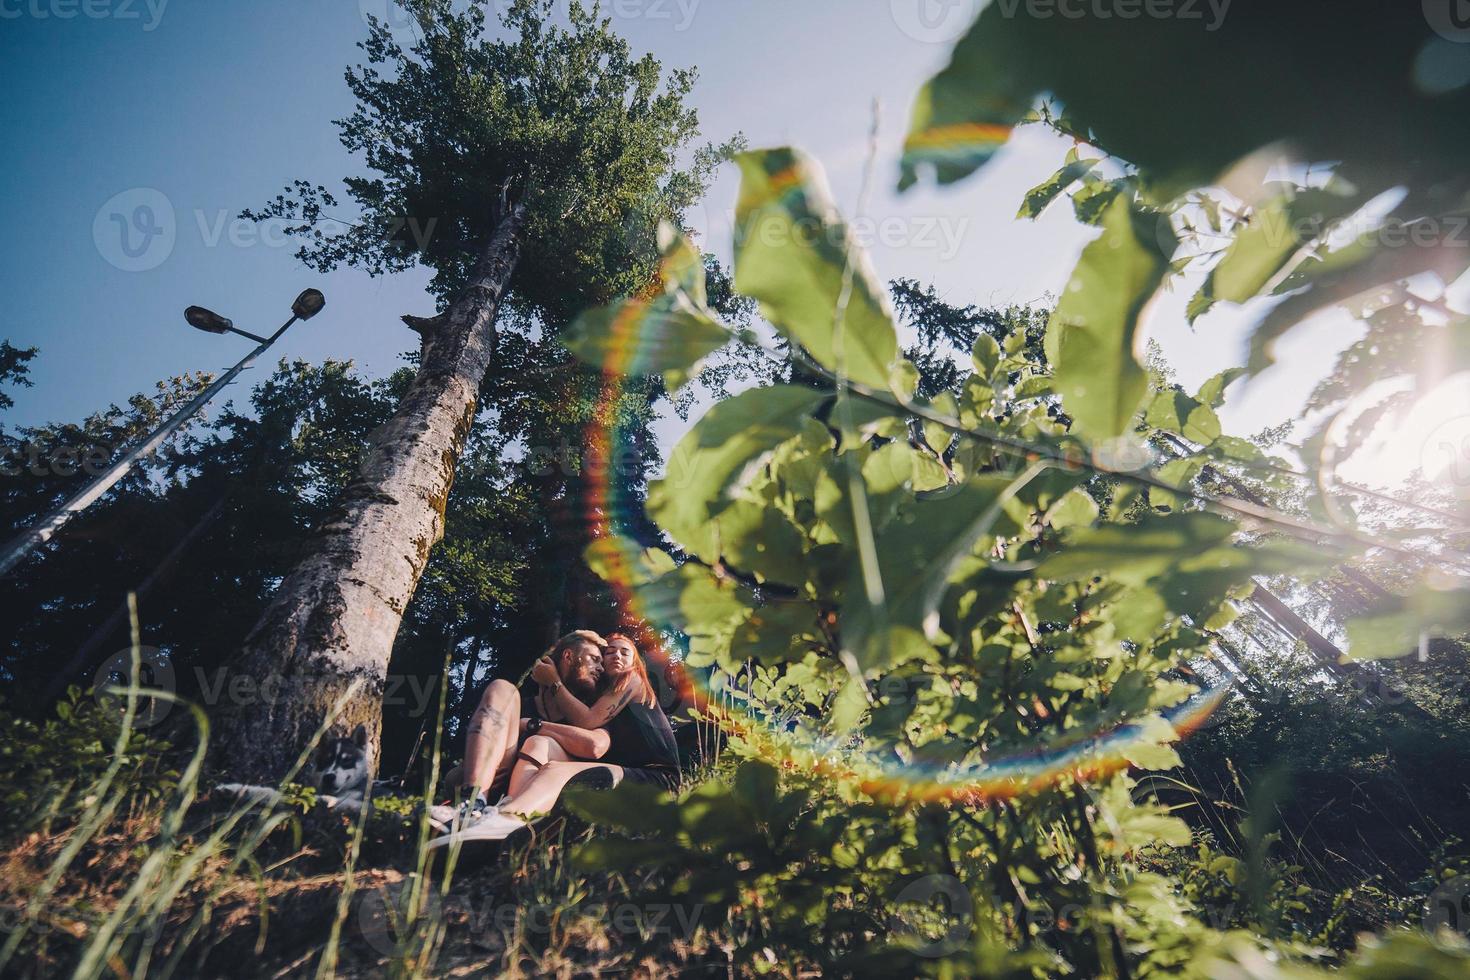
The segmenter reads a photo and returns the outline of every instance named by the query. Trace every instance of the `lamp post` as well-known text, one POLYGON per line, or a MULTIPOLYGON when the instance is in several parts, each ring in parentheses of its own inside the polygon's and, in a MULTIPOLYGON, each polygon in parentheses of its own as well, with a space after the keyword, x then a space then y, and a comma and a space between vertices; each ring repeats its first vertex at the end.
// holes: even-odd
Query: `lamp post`
POLYGON ((94 503, 126 475, 141 460, 154 452, 281 337, 297 320, 309 320, 325 306, 324 294, 315 289, 307 289, 296 298, 291 308, 292 316, 268 339, 234 328, 232 321, 202 307, 192 306, 185 311, 186 321, 197 329, 216 334, 234 333, 256 341, 258 346, 234 367, 130 450, 108 470, 82 491, 52 512, 38 524, 19 535, 6 545, 0 557, 0 576, 7 574, 34 549, 46 543, 73 517, 94 503))

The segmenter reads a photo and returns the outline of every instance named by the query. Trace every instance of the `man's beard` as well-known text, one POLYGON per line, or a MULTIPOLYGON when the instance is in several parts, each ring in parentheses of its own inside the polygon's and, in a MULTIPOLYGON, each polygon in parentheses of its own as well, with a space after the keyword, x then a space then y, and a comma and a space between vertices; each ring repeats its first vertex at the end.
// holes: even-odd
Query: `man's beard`
POLYGON ((594 696, 600 693, 602 674, 593 675, 589 672, 581 671, 566 679, 565 684, 572 693, 583 698, 590 695, 594 696))

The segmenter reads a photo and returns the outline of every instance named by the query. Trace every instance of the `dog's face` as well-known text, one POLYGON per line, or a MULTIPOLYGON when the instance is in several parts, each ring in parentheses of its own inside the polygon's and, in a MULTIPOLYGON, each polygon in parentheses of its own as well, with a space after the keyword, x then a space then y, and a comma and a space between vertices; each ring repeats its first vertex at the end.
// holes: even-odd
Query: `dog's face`
POLYGON ((369 781, 370 773, 367 749, 367 734, 364 726, 358 725, 350 738, 336 738, 322 744, 313 762, 313 783, 320 792, 334 796, 346 796, 362 790, 369 781))

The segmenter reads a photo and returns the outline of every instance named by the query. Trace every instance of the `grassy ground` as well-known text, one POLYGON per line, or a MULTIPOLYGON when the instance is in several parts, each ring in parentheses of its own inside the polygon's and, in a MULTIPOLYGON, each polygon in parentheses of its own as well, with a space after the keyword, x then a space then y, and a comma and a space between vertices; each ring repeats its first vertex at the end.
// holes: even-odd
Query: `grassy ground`
MULTIPOLYGON (((626 879, 571 868, 568 854, 592 832, 572 816, 556 815, 538 824, 532 837, 506 847, 484 845, 431 860, 421 798, 380 797, 367 817, 348 816, 318 804, 312 791, 288 784, 277 803, 246 805, 215 792, 203 758, 208 722, 195 710, 180 705, 166 740, 136 726, 148 704, 97 701, 75 690, 50 722, 37 723, 0 711, 0 976, 273 976, 277 977, 419 975, 629 976, 730 974, 730 960, 717 926, 681 909, 643 907, 631 901, 626 879)), ((430 783, 441 767, 437 748, 426 776, 430 783)))

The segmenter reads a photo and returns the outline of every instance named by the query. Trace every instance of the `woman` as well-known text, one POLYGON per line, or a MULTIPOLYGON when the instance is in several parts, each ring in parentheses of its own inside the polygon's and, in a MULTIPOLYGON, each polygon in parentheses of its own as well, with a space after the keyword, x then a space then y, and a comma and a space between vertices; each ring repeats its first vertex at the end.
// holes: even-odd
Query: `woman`
POLYGON ((556 666, 549 656, 543 656, 533 667, 531 673, 540 688, 534 700, 539 714, 543 719, 561 721, 589 730, 604 727, 631 703, 653 708, 657 703, 656 694, 635 644, 625 634, 613 633, 604 638, 602 646, 602 692, 591 706, 587 705, 562 682, 556 666))
POLYGON ((585 729, 600 728, 607 736, 607 749, 595 760, 573 758, 555 739, 533 733, 525 739, 512 773, 507 798, 462 832, 432 841, 431 847, 445 846, 453 840, 499 840, 527 825, 535 815, 549 812, 571 779, 594 788, 610 788, 624 781, 643 782, 668 790, 676 787, 679 771, 678 753, 672 730, 660 706, 635 643, 622 633, 608 635, 602 653, 605 690, 590 706, 566 689, 549 659, 538 662, 531 672, 542 689, 536 700, 542 716, 562 717, 569 724, 585 729))

